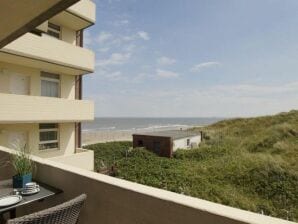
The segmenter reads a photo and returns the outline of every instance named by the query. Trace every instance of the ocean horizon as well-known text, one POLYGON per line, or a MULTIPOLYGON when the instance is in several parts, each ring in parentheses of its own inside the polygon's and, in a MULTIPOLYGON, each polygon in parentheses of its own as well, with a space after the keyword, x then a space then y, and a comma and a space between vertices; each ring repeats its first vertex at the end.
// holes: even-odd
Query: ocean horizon
POLYGON ((100 131, 106 132, 107 131, 137 131, 135 132, 144 131, 157 131, 161 130, 184 129, 190 128, 196 126, 202 126, 209 125, 225 118, 210 117, 208 118, 196 117, 136 117, 96 117, 93 122, 84 122, 81 129, 85 132, 100 131))

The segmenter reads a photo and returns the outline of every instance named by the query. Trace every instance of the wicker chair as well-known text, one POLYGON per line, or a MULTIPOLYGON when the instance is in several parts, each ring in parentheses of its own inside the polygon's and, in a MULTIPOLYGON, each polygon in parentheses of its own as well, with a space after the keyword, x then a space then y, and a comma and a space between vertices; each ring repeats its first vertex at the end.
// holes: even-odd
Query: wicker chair
POLYGON ((7 224, 76 224, 78 220, 81 208, 83 204, 86 199, 86 196, 87 195, 83 194, 69 201, 54 207, 35 213, 18 218, 8 220, 7 224))

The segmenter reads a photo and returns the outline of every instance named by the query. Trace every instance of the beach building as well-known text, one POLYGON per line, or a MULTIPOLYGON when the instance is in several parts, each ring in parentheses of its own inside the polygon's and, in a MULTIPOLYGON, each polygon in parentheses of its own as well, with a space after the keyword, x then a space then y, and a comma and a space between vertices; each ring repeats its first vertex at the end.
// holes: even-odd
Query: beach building
POLYGON ((81 150, 81 122, 94 120, 94 106, 92 101, 82 100, 82 76, 94 72, 94 53, 90 50, 83 47, 83 30, 95 23, 95 2, 88 0, 69 0, 65 1, 51 0, 43 1, 1 1, 1 18, 0 31, 0 140, 0 146, 11 148, 17 144, 23 146, 34 155, 41 157, 72 164, 89 170, 93 170, 93 152, 81 150))
POLYGON ((139 147, 143 147, 161 156, 166 157, 172 157, 173 152, 174 152, 178 149, 189 149, 198 147, 200 142, 202 141, 202 134, 188 131, 178 130, 171 130, 167 131, 151 132, 140 134, 133 134, 133 148, 139 147))

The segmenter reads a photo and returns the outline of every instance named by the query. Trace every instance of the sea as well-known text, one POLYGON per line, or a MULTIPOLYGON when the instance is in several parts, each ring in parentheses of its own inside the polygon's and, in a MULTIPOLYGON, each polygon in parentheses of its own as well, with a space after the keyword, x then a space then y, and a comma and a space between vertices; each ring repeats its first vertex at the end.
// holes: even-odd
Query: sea
POLYGON ((223 119, 224 118, 217 118, 213 117, 207 118, 199 118, 201 117, 193 118, 188 118, 190 117, 184 118, 181 117, 177 118, 164 118, 166 117, 158 118, 146 118, 134 117, 136 118, 131 117, 127 118, 121 117, 97 117, 93 122, 89 122, 83 123, 82 128, 84 132, 92 131, 101 131, 105 132, 110 131, 108 132, 117 131, 130 131, 134 132, 153 131, 173 130, 182 129, 187 129, 196 126, 203 126, 211 124, 223 119))

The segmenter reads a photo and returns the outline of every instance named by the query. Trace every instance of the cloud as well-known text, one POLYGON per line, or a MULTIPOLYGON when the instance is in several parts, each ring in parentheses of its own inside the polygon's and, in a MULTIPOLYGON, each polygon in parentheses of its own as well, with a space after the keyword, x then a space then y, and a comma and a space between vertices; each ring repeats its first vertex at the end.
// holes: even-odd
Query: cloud
POLYGON ((130 58, 131 58, 131 54, 129 53, 124 53, 126 54, 120 53, 113 53, 110 57, 106 59, 98 60, 96 64, 98 66, 104 67, 108 66, 121 65, 127 63, 130 58))
POLYGON ((122 72, 118 71, 110 73, 108 73, 104 76, 111 81, 118 81, 123 79, 123 77, 122 72))
POLYGON ((191 72, 199 72, 203 70, 204 69, 210 68, 212 67, 216 67, 222 64, 219 62, 213 61, 209 61, 211 62, 206 62, 197 64, 195 65, 191 68, 191 72))
POLYGON ((137 33, 139 37, 145 40, 149 40, 150 38, 148 33, 144 31, 140 31, 137 33))
POLYGON ((162 78, 175 78, 179 76, 179 74, 171 71, 158 69, 156 71, 156 76, 162 78))
POLYGON ((121 19, 123 20, 118 20, 111 23, 111 24, 115 26, 119 26, 128 25, 130 23, 129 20, 125 19, 121 19))
POLYGON ((171 58, 165 57, 166 56, 162 57, 161 57, 157 59, 157 63, 160 65, 171 65, 176 63, 176 60, 171 58))
MULTIPOLYGON (((271 114, 298 108, 298 92, 296 87, 296 92, 290 96, 286 94, 282 94, 278 97, 274 96, 277 92, 291 93, 298 84, 293 85, 289 83, 281 86, 258 85, 260 86, 249 85, 244 88, 242 84, 228 85, 224 88, 221 86, 213 86, 204 88, 192 89, 175 88, 169 89, 158 88, 150 89, 144 89, 141 91, 138 89, 132 89, 122 94, 106 95, 110 98, 105 105, 101 104, 98 108, 109 108, 105 114, 114 113, 113 116, 154 116, 158 117, 165 116, 179 117, 177 116, 202 117, 208 116, 221 117, 256 116, 259 115, 271 114), (231 92, 229 88, 233 88, 234 90, 243 89, 243 93, 236 94, 236 92, 231 92), (262 88, 268 89, 264 95, 262 88), (258 93, 253 93, 253 89, 257 89, 258 93), (120 107, 122 112, 118 112, 120 107), (269 92, 274 94, 270 96, 269 92), (137 108, 132 105, 138 105, 137 108)), ((100 115, 104 117, 104 113, 100 115)))
POLYGON ((105 47, 104 48, 100 48, 98 51, 102 53, 108 52, 110 49, 111 48, 105 47))
POLYGON ((103 43, 107 41, 112 39, 113 37, 114 36, 110 33, 105 31, 102 31, 97 37, 96 39, 98 43, 102 44, 103 43))
POLYGON ((138 47, 134 44, 131 44, 123 46, 123 51, 128 52, 132 52, 138 47))
POLYGON ((247 97, 270 98, 275 97, 281 97, 294 95, 298 96, 298 82, 294 82, 292 83, 288 83, 281 85, 254 85, 248 84, 226 85, 218 85, 211 88, 210 87, 209 93, 215 95, 219 94, 222 95, 230 96, 247 97))

